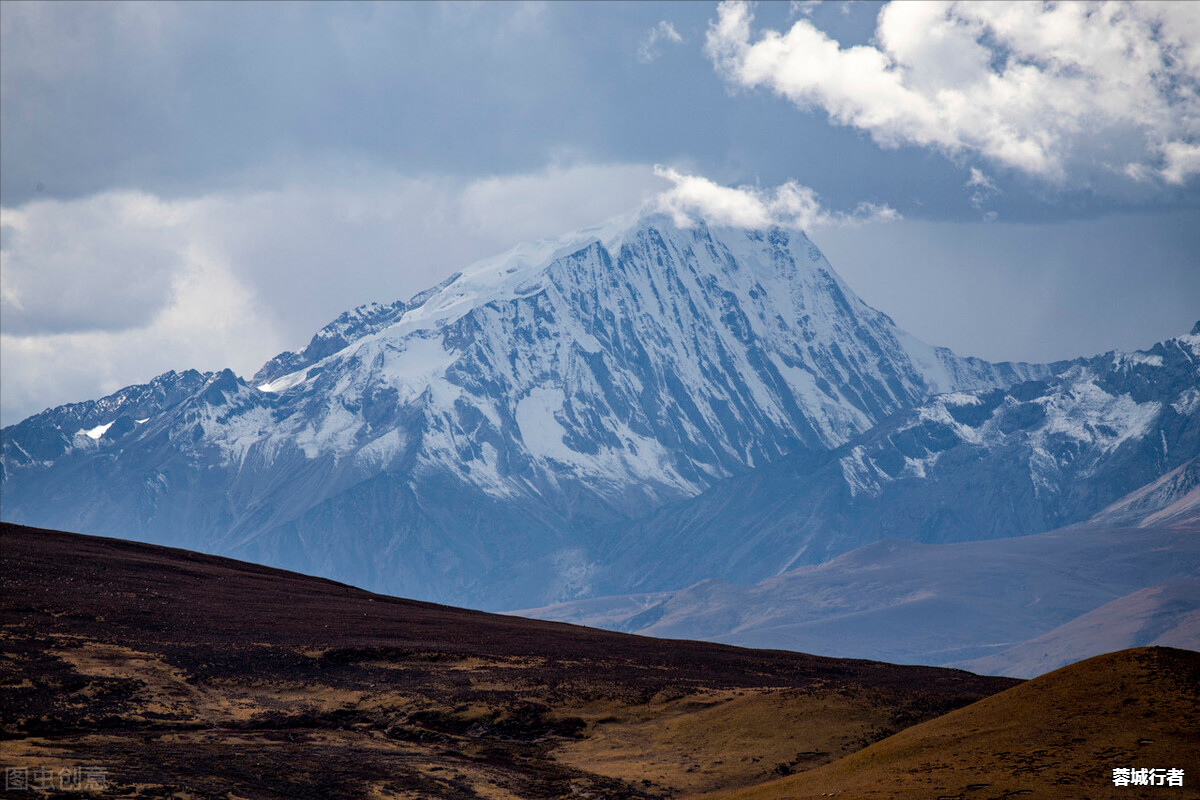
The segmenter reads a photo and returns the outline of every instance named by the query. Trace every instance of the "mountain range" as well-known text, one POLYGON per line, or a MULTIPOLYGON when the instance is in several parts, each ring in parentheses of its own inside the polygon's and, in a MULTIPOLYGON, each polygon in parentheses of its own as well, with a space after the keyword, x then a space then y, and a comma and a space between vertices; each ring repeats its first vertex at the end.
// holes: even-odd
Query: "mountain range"
POLYGON ((660 637, 708 641, 910 663, 958 667, 985 674, 1033 677, 1090 656, 1132 647, 1159 645, 1200 650, 1200 525, 1174 527, 1116 528, 1085 525, 1027 536, 946 544, 930 544, 890 539, 869 544, 820 564, 803 566, 748 586, 709 578, 681 590, 584 599, 516 612, 520 615, 660 637))
POLYGON ((566 235, 523 245, 471 266, 407 301, 358 307, 316 333, 305 348, 273 357, 248 381, 230 372, 173 371, 99 400, 53 408, 0 431, 0 480, 3 520, 186 547, 326 576, 393 594, 497 610, 532 607, 581 598, 681 590, 704 579, 750 584, 827 561, 878 540, 897 540, 932 545, 1027 536, 1081 523, 1200 455, 1200 328, 1137 353, 1114 353, 1052 364, 992 363, 924 344, 857 297, 803 232, 779 228, 745 230, 639 212, 566 235))
POLYGON ((1073 362, 1048 379, 1020 382, 1003 389, 945 393, 894 415, 830 452, 792 454, 759 469, 732 478, 692 499, 659 508, 613 542, 613 571, 622 577, 611 585, 651 591, 679 587, 708 578, 751 583, 803 564, 814 564, 873 541, 895 539, 934 544, 1022 536, 1084 522, 1119 499, 1190 463, 1200 452, 1200 324, 1191 334, 1154 345, 1149 351, 1107 354, 1073 362), (674 561, 666 556, 685 547, 694 556, 674 561))

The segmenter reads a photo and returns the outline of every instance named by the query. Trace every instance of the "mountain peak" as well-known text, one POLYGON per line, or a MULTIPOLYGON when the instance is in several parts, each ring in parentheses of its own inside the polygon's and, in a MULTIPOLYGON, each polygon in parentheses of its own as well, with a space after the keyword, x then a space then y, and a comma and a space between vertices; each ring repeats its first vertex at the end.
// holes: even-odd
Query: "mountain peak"
POLYGON ((288 389, 304 379, 296 376, 337 351, 391 328, 390 336, 401 336, 420 330, 440 330, 487 303, 506 302, 543 291, 548 269, 596 245, 607 253, 610 264, 619 258, 623 247, 648 236, 664 243, 671 242, 676 250, 723 248, 724 253, 703 263, 720 267, 730 262, 762 265, 791 246, 829 273, 838 293, 862 305, 832 272, 820 251, 800 232, 787 233, 778 228, 742 229, 709 225, 700 217, 681 227, 672 215, 644 206, 565 234, 520 243, 497 255, 477 261, 409 299, 387 305, 369 304, 345 313, 319 331, 303 350, 276 355, 255 374, 251 384, 271 393, 288 389))

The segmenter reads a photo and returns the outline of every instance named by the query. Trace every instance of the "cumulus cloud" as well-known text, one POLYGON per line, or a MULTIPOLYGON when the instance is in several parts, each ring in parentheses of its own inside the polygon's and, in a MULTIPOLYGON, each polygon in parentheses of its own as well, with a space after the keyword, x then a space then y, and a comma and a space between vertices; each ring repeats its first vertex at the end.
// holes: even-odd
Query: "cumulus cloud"
POLYGON ((637 53, 638 60, 643 63, 650 63, 662 55, 661 46, 661 42, 682 43, 684 39, 676 30, 671 22, 663 20, 653 27, 645 34, 639 43, 637 53))
POLYGON ((1087 181, 1091 175, 1142 175, 1178 185, 1200 170, 1200 14, 1188 3, 992 3, 956 2, 889 3, 879 13, 873 46, 844 47, 802 17, 785 33, 769 30, 754 36, 749 4, 725 0, 707 34, 706 51, 720 74, 735 87, 767 87, 803 109, 823 109, 835 122, 868 132, 882 146, 917 145, 955 154, 977 153, 1000 165, 1050 181, 1087 181))
POLYGON ((751 186, 729 187, 721 185, 701 176, 686 174, 670 167, 656 166, 654 173, 672 182, 672 188, 658 195, 654 202, 658 210, 671 214, 678 225, 692 225, 696 216, 714 224, 750 228, 760 228, 775 225, 811 230, 828 227, 854 225, 874 221, 889 221, 899 219, 899 214, 889 206, 863 202, 851 213, 831 211, 822 206, 816 192, 791 180, 770 192, 751 186))
POLYGON ((1200 144, 1192 144, 1184 142, 1167 142, 1162 148, 1165 163, 1161 171, 1161 175, 1167 182, 1175 184, 1182 184, 1189 176, 1200 173, 1200 144))

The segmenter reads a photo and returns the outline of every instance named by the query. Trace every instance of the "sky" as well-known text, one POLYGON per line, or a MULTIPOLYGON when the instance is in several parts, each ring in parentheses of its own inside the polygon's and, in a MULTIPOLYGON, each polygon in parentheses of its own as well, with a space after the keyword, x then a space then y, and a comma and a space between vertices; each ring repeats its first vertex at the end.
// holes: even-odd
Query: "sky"
POLYGON ((407 298, 468 264, 523 241, 585 227, 644 204, 736 224, 804 227, 857 293, 923 340, 987 359, 1045 361, 1140 347, 1187 332, 1200 317, 1200 3, 866 3, 126 3, 0 3, 0 422, 7 426, 45 407, 102 396, 170 369, 231 369, 247 377, 275 353, 302 347, 316 329, 356 304, 407 298))

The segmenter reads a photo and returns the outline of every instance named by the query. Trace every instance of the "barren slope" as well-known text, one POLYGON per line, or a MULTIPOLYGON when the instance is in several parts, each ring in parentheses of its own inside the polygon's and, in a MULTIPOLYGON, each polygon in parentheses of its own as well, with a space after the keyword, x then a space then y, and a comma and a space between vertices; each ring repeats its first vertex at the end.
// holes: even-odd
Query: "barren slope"
POLYGON ((806 769, 852 752, 897 731, 1006 688, 1016 682, 944 669, 896 666, 695 642, 666 641, 390 598, 320 579, 185 551, 3 524, 0 528, 0 706, 4 764, 30 767, 103 766, 121 797, 388 798, 618 798, 659 797, 755 785, 786 769, 806 769))

